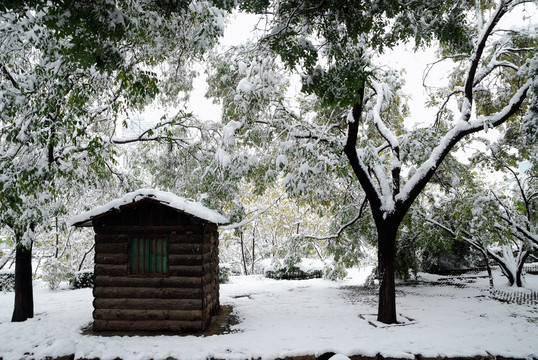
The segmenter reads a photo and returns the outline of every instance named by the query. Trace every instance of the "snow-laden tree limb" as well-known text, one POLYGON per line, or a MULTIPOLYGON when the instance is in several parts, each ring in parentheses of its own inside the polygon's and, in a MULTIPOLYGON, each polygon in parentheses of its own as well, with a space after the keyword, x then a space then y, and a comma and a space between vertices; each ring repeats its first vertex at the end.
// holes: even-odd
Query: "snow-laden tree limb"
POLYGON ((353 219, 342 225, 340 227, 335 233, 327 235, 320 236, 306 235, 302 235, 302 237, 317 240, 328 240, 335 239, 339 238, 344 231, 348 228, 356 223, 362 216, 365 208, 367 204, 367 198, 364 198, 364 199, 360 206, 359 211, 355 217, 353 219))
POLYGON ((479 34, 478 38, 476 39, 474 51, 471 57, 471 64, 467 72, 467 75, 464 87, 464 95, 469 105, 464 104, 462 111, 463 120, 468 121, 470 117, 470 112, 465 112, 466 106, 470 107, 473 101, 473 90, 475 82, 476 74, 478 68, 489 37, 499 21, 508 10, 507 5, 510 1, 501 0, 494 12, 479 34))
POLYGON ((534 247, 538 249, 538 235, 524 228, 521 224, 517 223, 512 219, 507 216, 501 214, 498 216, 510 226, 507 228, 503 228, 503 230, 508 230, 516 235, 521 235, 521 240, 527 241, 531 243, 534 247))
POLYGON ((239 222, 227 225, 222 226, 218 227, 222 230, 230 230, 240 228, 251 223, 268 211, 280 201, 282 197, 282 195, 278 197, 272 202, 272 203, 263 209, 259 210, 255 215, 249 218, 246 218, 239 222))
POLYGON ((521 275, 523 266, 530 252, 526 250, 524 246, 518 246, 518 253, 517 258, 514 258, 511 246, 506 244, 502 246, 503 255, 499 255, 488 246, 486 246, 479 241, 473 239, 472 235, 465 231, 459 235, 453 230, 428 216, 422 212, 418 211, 417 213, 427 222, 440 228, 450 234, 452 237, 461 239, 483 254, 493 259, 501 268, 503 272, 508 279, 511 285, 522 286, 521 275))
POLYGON ((445 157, 460 140, 465 136, 483 130, 485 126, 491 126, 495 127, 503 123, 519 110, 526 97, 527 93, 532 85, 533 79, 528 79, 512 97, 507 105, 500 111, 494 114, 470 121, 465 121, 470 118, 471 108, 466 108, 456 125, 441 138, 439 145, 434 148, 429 157, 417 170, 414 174, 403 187, 400 193, 395 198, 397 203, 402 203, 404 208, 408 208, 425 185, 433 175, 445 157))
POLYGON ((371 83, 376 92, 377 96, 376 104, 372 110, 373 114, 374 123, 377 129, 381 135, 389 144, 391 148, 394 151, 399 148, 399 142, 397 137, 390 130, 384 123, 381 117, 381 113, 384 97, 385 89, 383 85, 375 81, 371 83))

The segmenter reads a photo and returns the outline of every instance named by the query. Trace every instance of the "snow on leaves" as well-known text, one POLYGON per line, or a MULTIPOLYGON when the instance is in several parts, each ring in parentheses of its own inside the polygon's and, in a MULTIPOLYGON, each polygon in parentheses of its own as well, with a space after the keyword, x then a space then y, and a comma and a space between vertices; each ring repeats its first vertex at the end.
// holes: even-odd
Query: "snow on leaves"
POLYGON ((63 8, 64 4, 38 1, 29 5, 14 5, 2 8, 0 16, 0 162, 2 201, 0 207, 0 224, 18 228, 17 232, 24 233, 29 224, 37 225, 46 220, 50 209, 58 207, 50 199, 69 183, 92 186, 98 182, 98 177, 106 177, 116 160, 113 145, 139 141, 160 140, 170 135, 170 128, 181 125, 179 121, 173 119, 157 125, 155 131, 149 131, 135 140, 115 137, 116 121, 121 121, 134 109, 141 109, 159 96, 168 103, 183 98, 192 87, 193 72, 190 68, 193 61, 200 58, 214 45, 224 29, 223 20, 224 10, 207 1, 193 1, 174 8, 165 8, 144 1, 104 3, 75 3, 72 8, 63 8))

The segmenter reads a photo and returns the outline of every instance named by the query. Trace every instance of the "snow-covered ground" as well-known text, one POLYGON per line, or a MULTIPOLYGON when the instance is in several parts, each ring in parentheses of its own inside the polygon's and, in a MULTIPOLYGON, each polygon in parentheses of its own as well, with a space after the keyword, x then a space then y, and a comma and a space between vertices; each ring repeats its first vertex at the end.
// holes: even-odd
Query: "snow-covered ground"
MULTIPOLYGON (((423 281, 413 286, 399 286, 397 290, 397 307, 407 325, 385 326, 374 321, 378 300, 372 292, 358 286, 364 281, 367 271, 354 271, 351 277, 341 282, 334 282, 318 279, 302 281, 277 281, 257 276, 233 277, 230 284, 221 285, 221 305, 232 305, 240 321, 229 334, 200 337, 191 336, 111 337, 84 335, 80 331, 92 322, 92 295, 90 289, 49 291, 41 282, 35 282, 35 317, 23 323, 10 323, 13 306, 13 293, 0 293, 0 359, 39 359, 74 354, 76 358, 125 359, 163 359, 170 357, 181 359, 204 359, 212 357, 226 359, 274 358, 331 352, 347 355, 383 356, 411 358, 416 354, 431 357, 443 357, 493 355, 522 358, 538 357, 538 306, 510 304, 491 299, 487 290, 487 279, 469 277, 458 282, 459 286, 438 284, 438 276, 422 274, 423 281)), ((527 275, 527 292, 538 289, 538 276, 527 275)), ((497 276, 496 285, 502 288, 505 281, 497 276)))

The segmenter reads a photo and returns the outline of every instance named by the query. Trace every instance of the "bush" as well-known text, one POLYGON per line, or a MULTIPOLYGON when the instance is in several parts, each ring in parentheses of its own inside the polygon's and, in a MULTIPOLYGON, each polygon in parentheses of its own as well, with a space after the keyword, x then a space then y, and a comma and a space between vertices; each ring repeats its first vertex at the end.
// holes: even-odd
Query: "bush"
POLYGON ((15 282, 15 274, 14 270, 1 270, 0 273, 0 291, 5 292, 12 291, 14 290, 15 282))
POLYGON ((84 270, 76 272, 75 273, 73 277, 69 280, 70 284, 70 286, 74 289, 89 288, 93 288, 94 284, 94 280, 95 278, 93 270, 89 269, 91 270, 84 270))
POLYGON ((340 280, 346 277, 347 275, 347 269, 345 268, 343 264, 337 263, 334 263, 327 265, 324 270, 324 277, 325 279, 334 280, 332 281, 340 280))
POLYGON ((306 272, 294 266, 291 267, 281 268, 275 271, 271 270, 265 270, 265 276, 269 278, 280 280, 301 280, 317 278, 323 278, 323 270, 314 270, 306 272))
POLYGON ((422 256, 421 270, 425 272, 437 274, 451 274, 463 269, 473 268, 475 264, 481 261, 482 259, 479 254, 477 257, 468 244, 462 241, 453 241, 448 248, 444 247, 437 248, 434 246, 430 246, 425 249, 422 256))
POLYGON ((223 284, 229 282, 229 279, 231 272, 230 268, 228 264, 221 264, 219 267, 219 283, 223 284))
POLYGON ((45 261, 43 268, 42 278, 48 285, 51 290, 56 290, 59 286, 62 281, 67 281, 73 276, 72 273, 73 273, 71 265, 62 259, 50 258, 45 261))
POLYGON ((324 265, 320 260, 319 262, 307 259, 302 259, 297 264, 285 264, 281 262, 276 262, 278 263, 266 267, 264 273, 265 277, 280 280, 301 280, 317 278, 323 278, 323 271, 324 265))
POLYGON ((372 272, 367 277, 365 280, 365 287, 370 288, 374 288, 378 286, 379 284, 379 277, 378 268, 376 265, 372 270, 372 272))

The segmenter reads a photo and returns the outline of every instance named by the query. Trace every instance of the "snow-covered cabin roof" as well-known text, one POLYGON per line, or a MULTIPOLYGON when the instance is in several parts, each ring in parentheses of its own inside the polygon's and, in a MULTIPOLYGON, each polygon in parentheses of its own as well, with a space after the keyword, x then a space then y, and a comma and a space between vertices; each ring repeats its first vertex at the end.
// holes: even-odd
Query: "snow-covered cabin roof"
POLYGON ((123 206, 138 202, 145 199, 150 199, 169 207, 197 217, 203 220, 217 224, 225 224, 229 223, 229 219, 215 210, 210 209, 201 204, 178 196, 172 193, 150 189, 141 189, 136 191, 128 193, 121 198, 113 200, 106 204, 75 216, 70 221, 71 225, 80 227, 87 226, 92 226, 92 220, 111 211, 118 210, 123 206))

